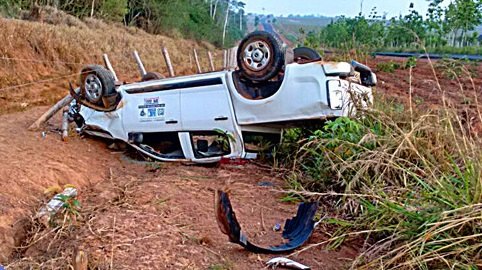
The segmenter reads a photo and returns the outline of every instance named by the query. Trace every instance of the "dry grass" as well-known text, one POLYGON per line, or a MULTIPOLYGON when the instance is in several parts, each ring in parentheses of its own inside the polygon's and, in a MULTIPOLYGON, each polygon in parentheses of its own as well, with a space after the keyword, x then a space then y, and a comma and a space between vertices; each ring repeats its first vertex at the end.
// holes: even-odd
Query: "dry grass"
MULTIPOLYGON (((77 82, 80 69, 87 64, 102 63, 102 54, 107 53, 118 75, 121 80, 130 81, 136 80, 139 76, 132 54, 134 50, 138 51, 148 71, 156 71, 168 76, 161 50, 163 46, 168 48, 177 75, 183 75, 194 74, 196 69, 192 55, 192 50, 196 48, 200 57, 201 65, 204 71, 208 71, 208 65, 207 50, 214 52, 215 66, 220 70, 222 62, 222 53, 209 44, 203 42, 199 43, 191 40, 177 40, 163 36, 148 34, 136 28, 107 24, 101 21, 90 19, 73 23, 56 25, 37 22, 1 19, 2 30, 0 36, 0 113, 15 111, 34 105, 49 104, 58 99, 65 94, 68 80, 77 82), (46 87, 51 89, 42 91, 38 89, 46 87)), ((53 21, 60 23, 64 20, 57 19, 53 21)))
MULTIPOLYGON (((432 65, 433 78, 436 82, 442 104, 437 110, 428 111, 414 108, 411 101, 408 109, 400 110, 382 99, 378 99, 373 110, 365 112, 361 119, 340 119, 328 125, 324 132, 316 132, 307 140, 301 141, 297 153, 290 164, 298 176, 292 187, 301 191, 291 191, 302 195, 322 198, 324 202, 331 203, 332 215, 325 222, 326 228, 334 228, 331 240, 309 246, 300 252, 319 246, 338 247, 345 239, 356 238, 365 241, 363 252, 353 264, 353 269, 476 269, 482 265, 482 233, 481 229, 482 177, 482 153, 480 149, 481 141, 473 127, 461 111, 448 105, 445 89, 439 84, 439 74, 432 65)), ((465 67, 456 75, 461 91, 476 97, 479 86, 472 84, 464 85, 459 81, 466 80, 473 81, 470 70, 465 67)), ((471 120, 480 123, 482 117, 479 104, 476 98, 467 114, 476 116, 471 120)), ((412 100, 411 89, 407 90, 408 99, 412 100)))

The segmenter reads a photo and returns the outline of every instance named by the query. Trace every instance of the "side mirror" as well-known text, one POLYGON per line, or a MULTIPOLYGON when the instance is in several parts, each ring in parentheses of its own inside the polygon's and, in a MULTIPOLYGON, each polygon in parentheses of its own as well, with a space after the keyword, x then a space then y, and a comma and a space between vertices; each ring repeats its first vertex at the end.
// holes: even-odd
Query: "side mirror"
POLYGON ((355 71, 360 73, 360 77, 362 85, 369 87, 372 87, 377 85, 377 78, 376 76, 369 67, 358 62, 353 60, 351 64, 355 71))

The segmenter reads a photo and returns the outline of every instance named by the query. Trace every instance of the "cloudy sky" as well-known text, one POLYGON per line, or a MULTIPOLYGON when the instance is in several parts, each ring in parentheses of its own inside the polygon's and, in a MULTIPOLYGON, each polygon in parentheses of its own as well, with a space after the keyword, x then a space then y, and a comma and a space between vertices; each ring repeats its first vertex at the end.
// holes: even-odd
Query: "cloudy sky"
MULTIPOLYGON (((277 15, 283 15, 296 14, 307 15, 314 14, 327 16, 331 17, 340 15, 351 16, 355 16, 359 13, 361 0, 243 0, 247 4, 246 8, 248 12, 257 13, 265 13, 277 15)), ((416 10, 425 15, 428 5, 428 0, 363 0, 363 13, 368 14, 373 7, 377 7, 380 15, 387 13, 388 17, 397 16, 400 14, 406 14, 412 1, 416 10)), ((445 5, 452 0, 445 0, 445 5)))

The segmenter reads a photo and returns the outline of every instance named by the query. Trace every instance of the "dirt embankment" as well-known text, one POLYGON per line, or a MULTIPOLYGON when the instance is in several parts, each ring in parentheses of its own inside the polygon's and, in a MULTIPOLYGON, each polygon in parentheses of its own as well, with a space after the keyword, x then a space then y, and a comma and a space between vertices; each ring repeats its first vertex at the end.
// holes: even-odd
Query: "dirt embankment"
POLYGON ((454 67, 456 64, 449 65, 446 61, 435 60, 431 61, 424 59, 417 60, 416 65, 413 69, 411 75, 409 69, 400 68, 392 72, 377 70, 377 65, 381 63, 393 62, 403 67, 408 59, 402 58, 378 57, 375 59, 368 59, 368 65, 374 69, 378 77, 379 83, 376 89, 382 94, 388 97, 397 98, 398 101, 405 102, 409 97, 410 88, 411 89, 414 105, 433 108, 443 105, 442 94, 445 94, 446 102, 447 106, 455 108, 464 107, 475 107, 477 98, 479 102, 482 94, 482 65, 476 62, 463 64, 459 61, 458 67, 454 67), (461 70, 465 68, 466 71, 461 70))
POLYGON ((147 70, 159 72, 167 76, 167 69, 162 55, 161 48, 166 47, 170 54, 172 62, 178 75, 194 74, 196 71, 193 54, 193 49, 197 49, 203 70, 208 71, 209 67, 207 51, 213 51, 216 69, 221 69, 222 61, 222 52, 208 43, 189 40, 177 39, 156 35, 152 35, 133 27, 126 27, 109 24, 93 19, 82 21, 65 14, 54 20, 48 20, 59 25, 36 22, 5 19, 0 18, 0 114, 25 109, 32 106, 50 104, 64 95, 68 85, 68 81, 77 82, 80 69, 87 64, 102 64, 102 54, 107 53, 120 79, 126 81, 131 81, 139 78, 137 67, 132 57, 132 52, 137 49, 147 70), (45 82, 49 82, 50 87, 45 88, 45 82), (43 84, 34 83, 42 80, 43 84), (17 85, 24 85, 20 88, 16 88, 17 85))

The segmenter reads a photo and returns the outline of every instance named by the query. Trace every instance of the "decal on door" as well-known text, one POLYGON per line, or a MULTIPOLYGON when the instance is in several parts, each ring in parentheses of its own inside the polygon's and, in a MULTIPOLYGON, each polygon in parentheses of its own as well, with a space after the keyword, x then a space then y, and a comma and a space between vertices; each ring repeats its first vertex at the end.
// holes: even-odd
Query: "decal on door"
POLYGON ((160 103, 159 98, 160 97, 155 97, 153 98, 145 98, 144 100, 144 104, 138 106, 138 115, 139 119, 141 122, 164 121, 165 119, 165 105, 164 103, 160 103))

